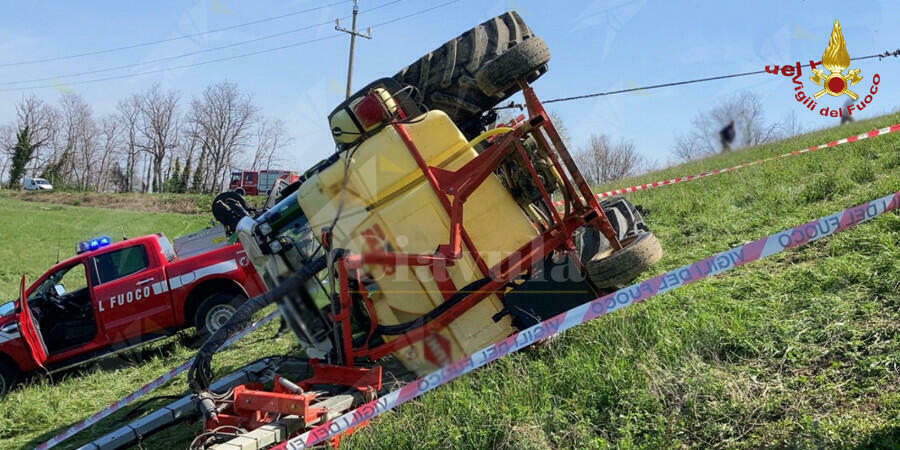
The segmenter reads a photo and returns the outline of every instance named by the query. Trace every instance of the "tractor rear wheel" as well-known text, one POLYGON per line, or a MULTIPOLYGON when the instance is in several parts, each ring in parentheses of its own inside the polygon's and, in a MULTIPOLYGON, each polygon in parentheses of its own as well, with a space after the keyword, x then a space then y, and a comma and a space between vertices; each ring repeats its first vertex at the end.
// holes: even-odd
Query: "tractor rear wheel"
POLYGON ((547 64, 550 58, 550 53, 546 43, 540 38, 535 36, 516 45, 487 63, 476 73, 476 81, 479 87, 485 94, 497 97, 507 97, 518 90, 517 80, 522 79, 535 79, 547 70, 547 64))
POLYGON ((587 263, 586 268, 589 278, 597 287, 602 289, 617 288, 634 280, 662 258, 662 248, 656 237, 651 232, 642 232, 629 241, 624 241, 621 249, 610 254, 606 252, 596 255, 587 263))
MULTIPOLYGON (((393 78, 402 84, 411 85, 417 88, 414 98, 431 109, 443 110, 465 134, 481 130, 480 115, 516 92, 512 89, 499 95, 484 93, 476 81, 476 75, 487 63, 522 43, 535 38, 532 32, 519 15, 513 11, 494 17, 453 39, 398 72, 393 78)), ((536 79, 541 72, 528 80, 536 79)))

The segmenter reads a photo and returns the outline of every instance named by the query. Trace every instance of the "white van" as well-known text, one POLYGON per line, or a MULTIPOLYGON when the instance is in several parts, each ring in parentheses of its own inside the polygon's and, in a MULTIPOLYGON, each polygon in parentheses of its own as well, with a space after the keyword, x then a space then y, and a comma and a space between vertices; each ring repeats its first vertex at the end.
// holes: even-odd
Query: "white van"
POLYGON ((53 190, 53 186, 46 180, 41 178, 23 178, 23 186, 25 190, 33 191, 42 190, 53 190))

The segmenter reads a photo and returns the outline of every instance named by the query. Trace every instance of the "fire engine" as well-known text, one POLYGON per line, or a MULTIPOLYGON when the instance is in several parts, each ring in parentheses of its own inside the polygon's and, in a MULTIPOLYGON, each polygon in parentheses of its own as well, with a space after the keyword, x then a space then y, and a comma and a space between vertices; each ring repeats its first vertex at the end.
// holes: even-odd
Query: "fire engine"
POLYGON ((279 183, 279 179, 286 184, 293 183, 299 179, 298 174, 292 171, 278 170, 263 170, 259 171, 233 171, 229 185, 229 190, 237 193, 241 195, 264 195, 268 196, 279 183))
POLYGON ((176 239, 174 245, 161 233, 114 242, 105 236, 77 244, 77 255, 56 264, 28 287, 24 275, 21 280, 19 299, 0 304, 0 397, 4 394, 25 374, 40 369, 52 372, 75 366, 155 340, 193 326, 202 340, 222 326, 245 300, 264 291, 263 284, 240 245, 228 245, 222 227, 208 229, 176 239))

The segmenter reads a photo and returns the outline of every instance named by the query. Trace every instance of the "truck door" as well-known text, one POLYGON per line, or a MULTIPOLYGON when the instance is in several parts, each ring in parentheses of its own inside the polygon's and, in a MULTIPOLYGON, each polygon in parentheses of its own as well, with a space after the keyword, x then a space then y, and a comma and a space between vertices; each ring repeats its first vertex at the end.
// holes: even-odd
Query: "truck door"
POLYGON ((259 193, 258 186, 259 179, 258 178, 259 173, 250 171, 251 172, 244 172, 244 176, 243 185, 245 191, 247 195, 256 195, 259 193))
POLYGON ((91 273, 94 299, 96 307, 104 325, 104 331, 112 342, 119 342, 132 338, 160 331, 174 326, 174 314, 165 273, 157 252, 148 252, 145 244, 141 243, 132 246, 105 252, 92 257, 89 263, 91 273))
POLYGON ((20 283, 19 312, 17 320, 20 333, 26 345, 25 345, 35 365, 43 368, 47 358, 47 349, 44 343, 38 323, 35 319, 29 307, 25 293, 25 276, 22 276, 20 283))

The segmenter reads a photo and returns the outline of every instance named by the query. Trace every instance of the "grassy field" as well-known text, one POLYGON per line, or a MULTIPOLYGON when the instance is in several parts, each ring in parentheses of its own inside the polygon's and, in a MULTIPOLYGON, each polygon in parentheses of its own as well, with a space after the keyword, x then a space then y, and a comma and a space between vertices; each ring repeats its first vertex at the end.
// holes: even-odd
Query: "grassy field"
MULTIPOLYGON (((343 442, 347 448, 471 448, 846 447, 897 447, 900 440, 900 214, 891 213, 846 232, 657 297, 572 330, 551 343, 506 357, 381 417, 343 442)), ((900 190, 900 134, 893 134, 697 181, 630 195, 631 200, 649 209, 648 223, 663 244, 665 256, 648 277, 809 220, 900 190)), ((0 448, 33 446, 191 356, 186 334, 143 350, 150 358, 139 365, 115 360, 52 379, 38 377, 0 403, 0 448)), ((203 216, 160 215, 45 205, 0 198, 0 214, 17 219, 0 224, 8 243, 0 252, 0 293, 11 298, 17 273, 38 274, 55 255, 57 233, 69 247, 77 239, 102 232, 117 236, 119 224, 173 235, 203 226, 203 216)), ((684 175, 778 154, 900 122, 899 114, 796 137, 787 141, 734 152, 603 187, 598 190, 684 175)), ((288 351, 292 339, 271 340, 271 326, 220 356, 216 368, 221 375, 256 357, 288 351)), ((185 448, 200 425, 193 424, 154 435, 142 444, 144 448, 185 448)), ((119 415, 71 440, 74 446, 111 429, 119 415)), ((182 376, 159 393, 184 392, 182 376)))

